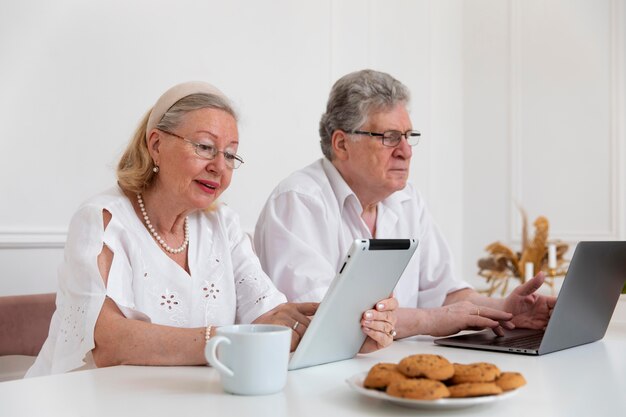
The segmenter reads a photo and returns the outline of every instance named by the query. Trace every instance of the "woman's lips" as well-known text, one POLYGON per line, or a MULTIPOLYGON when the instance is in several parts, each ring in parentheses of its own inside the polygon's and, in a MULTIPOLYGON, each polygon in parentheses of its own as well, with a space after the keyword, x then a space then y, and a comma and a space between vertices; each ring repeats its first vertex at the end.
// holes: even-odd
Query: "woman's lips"
POLYGON ((206 192, 210 194, 215 194, 215 193, 219 187, 220 184, 216 182, 212 181, 196 180, 196 183, 199 184, 200 188, 206 192))

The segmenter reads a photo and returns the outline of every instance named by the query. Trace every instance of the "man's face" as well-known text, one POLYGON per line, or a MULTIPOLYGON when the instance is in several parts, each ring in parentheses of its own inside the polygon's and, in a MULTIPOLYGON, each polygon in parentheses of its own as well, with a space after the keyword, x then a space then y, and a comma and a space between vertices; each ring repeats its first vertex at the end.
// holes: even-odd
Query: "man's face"
MULTIPOLYGON (((373 137, 365 135, 354 136, 350 133, 346 144, 348 158, 345 162, 341 173, 363 204, 370 201, 377 202, 382 200, 395 192, 404 188, 408 179, 412 149, 404 136, 396 147, 384 146, 380 137, 373 137)), ((371 114, 366 123, 358 130, 379 133, 391 130, 405 132, 413 128, 405 105, 401 103, 390 110, 371 114)))

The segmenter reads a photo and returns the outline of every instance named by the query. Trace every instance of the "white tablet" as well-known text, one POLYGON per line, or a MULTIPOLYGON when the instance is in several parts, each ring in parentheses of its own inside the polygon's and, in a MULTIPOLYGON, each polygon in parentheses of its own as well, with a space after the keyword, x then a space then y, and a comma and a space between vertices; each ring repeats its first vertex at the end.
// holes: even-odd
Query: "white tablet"
POLYGON ((290 360, 288 369, 292 370, 347 359, 355 357, 367 336, 362 332, 360 324, 363 312, 374 307, 376 302, 389 297, 406 267, 419 243, 414 239, 360 239, 354 241, 340 269, 329 288, 301 341, 290 360))

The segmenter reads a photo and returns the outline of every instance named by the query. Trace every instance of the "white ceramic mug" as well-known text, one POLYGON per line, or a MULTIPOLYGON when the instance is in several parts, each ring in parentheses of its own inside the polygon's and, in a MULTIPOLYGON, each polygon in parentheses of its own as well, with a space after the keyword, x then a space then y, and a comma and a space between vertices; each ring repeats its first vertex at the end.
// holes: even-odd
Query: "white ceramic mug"
POLYGON ((291 328, 278 325, 248 324, 250 325, 233 325, 217 327, 216 335, 210 339, 205 348, 205 356, 210 365, 214 367, 220 374, 222 385, 226 392, 243 395, 260 395, 276 393, 282 390, 286 384, 291 338, 291 328))

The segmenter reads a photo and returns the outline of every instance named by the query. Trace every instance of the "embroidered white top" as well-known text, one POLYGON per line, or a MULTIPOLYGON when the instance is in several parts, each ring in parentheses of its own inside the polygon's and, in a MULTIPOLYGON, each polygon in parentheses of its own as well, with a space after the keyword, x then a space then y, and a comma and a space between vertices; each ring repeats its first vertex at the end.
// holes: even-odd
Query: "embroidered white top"
POLYGON ((115 187, 90 199, 82 205, 72 219, 65 248, 64 261, 59 270, 59 287, 57 295, 57 308, 53 316, 48 337, 35 363, 27 373, 26 377, 64 372, 84 366, 93 367, 91 352, 94 346, 93 334, 96 321, 106 295, 114 301, 126 317, 175 327, 197 327, 238 323, 249 323, 265 312, 286 301, 285 296, 278 291, 261 268, 248 237, 241 229, 237 215, 222 203, 215 211, 196 212, 189 216, 190 237, 188 252, 189 274, 165 254, 150 234, 119 187, 115 187), (106 289, 97 265, 97 258, 105 243, 114 254, 106 289), (112 219, 103 231, 103 209, 112 213, 112 219))
MULTIPOLYGON (((255 247, 264 269, 291 302, 321 301, 350 246, 355 239, 372 238, 371 233, 361 216, 363 210, 357 197, 331 162, 323 158, 292 174, 278 185, 271 194, 257 222, 255 233, 255 247)), ((420 194, 408 183, 404 189, 396 192, 377 205, 376 238, 419 238, 419 246, 396 287, 394 293, 401 307, 425 308, 442 306, 447 294, 470 285, 455 277, 448 245, 433 220, 420 194)))

